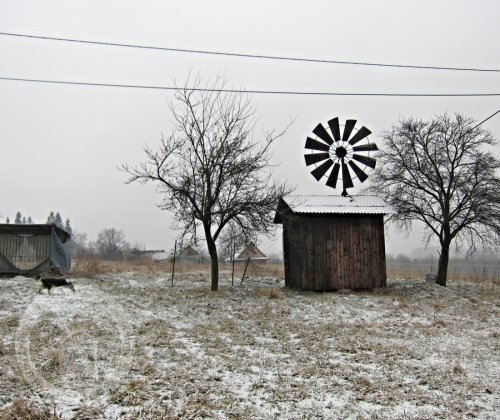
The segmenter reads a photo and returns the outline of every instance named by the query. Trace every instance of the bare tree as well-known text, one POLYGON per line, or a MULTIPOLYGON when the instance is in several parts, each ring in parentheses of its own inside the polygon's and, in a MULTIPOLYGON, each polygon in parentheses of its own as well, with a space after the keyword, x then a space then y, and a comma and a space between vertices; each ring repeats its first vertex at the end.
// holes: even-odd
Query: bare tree
POLYGON ((471 253, 479 245, 489 245, 497 243, 500 236, 500 180, 498 173, 500 162, 486 147, 496 144, 492 135, 468 118, 458 114, 452 117, 445 114, 427 122, 409 118, 384 134, 385 145, 379 161, 379 170, 372 175, 371 190, 376 192, 394 206, 397 212, 392 219, 398 222, 400 228, 409 230, 414 219, 423 222, 426 228, 426 238, 437 237, 440 244, 440 253, 437 276, 439 285, 446 285, 451 242, 467 244, 471 253))
POLYGON ((221 254, 230 261, 232 265, 231 276, 231 284, 234 285, 234 272, 236 252, 246 244, 252 242, 256 242, 257 239, 254 232, 244 232, 234 221, 229 221, 229 222, 221 235, 218 242, 221 249, 221 254))
POLYGON ((102 258, 109 259, 117 259, 122 258, 127 251, 130 247, 127 241, 126 241, 124 232, 122 230, 118 230, 114 228, 108 228, 100 231, 97 238, 96 243, 96 248, 102 258))
POLYGON ((71 255, 78 258, 83 257, 87 257, 90 252, 87 243, 88 243, 87 234, 82 232, 82 233, 73 230, 70 243, 69 243, 71 255))
POLYGON ((219 247, 221 250, 221 255, 233 262, 237 251, 245 245, 251 242, 256 242, 257 240, 255 232, 246 232, 242 231, 238 225, 231 220, 227 225, 223 232, 220 236, 218 242, 219 247))
POLYGON ((231 220, 244 232, 271 234, 274 230, 271 214, 279 198, 291 190, 287 185, 269 180, 272 172, 270 147, 286 130, 277 134, 273 132, 264 134, 264 139, 257 141, 252 138, 254 110, 246 94, 224 92, 225 78, 218 76, 213 82, 211 88, 204 90, 200 89, 200 79, 195 80, 192 88, 179 88, 170 107, 174 130, 168 138, 162 138, 158 149, 145 148, 146 161, 138 166, 123 165, 122 169, 130 175, 127 182, 156 183, 158 192, 164 196, 159 208, 172 211, 182 238, 187 237, 196 241, 198 228, 203 232, 211 260, 211 290, 218 290, 218 257, 216 240, 231 220))

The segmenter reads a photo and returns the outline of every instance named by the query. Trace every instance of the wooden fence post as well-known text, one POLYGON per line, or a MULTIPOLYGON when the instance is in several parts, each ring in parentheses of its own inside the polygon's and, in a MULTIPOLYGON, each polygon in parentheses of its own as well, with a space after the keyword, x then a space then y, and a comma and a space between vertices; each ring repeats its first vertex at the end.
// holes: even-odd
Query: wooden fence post
POLYGON ((243 274, 240 284, 241 285, 243 283, 247 269, 250 262, 250 257, 249 257, 246 262, 245 268, 243 274))
POLYGON ((176 247, 177 241, 175 241, 174 246, 174 254, 173 259, 172 274, 171 283, 171 287, 173 287, 174 281, 175 268, 176 256, 176 247))

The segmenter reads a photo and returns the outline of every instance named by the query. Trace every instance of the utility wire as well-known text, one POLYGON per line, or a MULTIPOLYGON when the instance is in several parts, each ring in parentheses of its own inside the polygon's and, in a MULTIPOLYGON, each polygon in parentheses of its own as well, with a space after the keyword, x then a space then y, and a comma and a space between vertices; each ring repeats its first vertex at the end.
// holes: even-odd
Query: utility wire
POLYGON ((414 69, 458 71, 481 72, 500 72, 500 69, 488 68, 448 67, 440 66, 409 65, 399 64, 378 63, 355 61, 346 61, 322 59, 315 59, 294 57, 239 53, 203 50, 185 49, 166 47, 161 47, 132 44, 117 43, 76 39, 23 34, 15 33, 0 32, 0 35, 53 41, 68 42, 97 45, 129 48, 144 49, 162 51, 186 53, 224 56, 246 58, 274 60, 328 64, 367 66, 414 69))
POLYGON ((494 113, 483 120, 470 129, 469 132, 473 131, 473 130, 487 121, 492 118, 496 115, 500 113, 500 109, 494 113))
POLYGON ((194 87, 157 86, 149 85, 114 84, 106 83, 82 82, 57 80, 4 77, 0 76, 0 80, 19 82, 26 82, 52 84, 85 86, 122 88, 141 89, 156 90, 187 90, 205 92, 236 93, 259 94, 282 95, 323 96, 356 96, 389 97, 491 97, 500 96, 500 93, 383 93, 377 92, 373 93, 365 92, 335 92, 313 91, 283 91, 231 89, 204 88, 194 87))

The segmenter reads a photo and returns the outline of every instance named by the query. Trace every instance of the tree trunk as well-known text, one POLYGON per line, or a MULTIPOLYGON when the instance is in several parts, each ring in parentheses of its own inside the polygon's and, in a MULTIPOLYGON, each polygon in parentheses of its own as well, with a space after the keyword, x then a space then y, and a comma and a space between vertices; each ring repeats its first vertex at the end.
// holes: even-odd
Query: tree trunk
POLYGON ((218 268, 218 259, 217 250, 215 242, 210 234, 210 232, 205 229, 207 246, 211 260, 211 291, 217 291, 218 289, 219 272, 218 268))
POLYGON ((449 243, 444 243, 442 246, 438 263, 437 284, 442 286, 446 286, 447 281, 447 277, 449 258, 449 243))

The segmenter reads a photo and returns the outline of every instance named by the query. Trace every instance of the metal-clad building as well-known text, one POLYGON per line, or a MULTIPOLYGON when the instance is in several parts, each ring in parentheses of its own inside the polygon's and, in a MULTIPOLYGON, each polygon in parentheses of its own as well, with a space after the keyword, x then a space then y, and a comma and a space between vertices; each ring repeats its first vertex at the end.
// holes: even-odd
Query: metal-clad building
POLYGON ((279 202, 274 222, 283 225, 283 249, 285 265, 285 286, 303 290, 332 291, 342 289, 371 289, 386 286, 385 246, 383 216, 394 212, 381 198, 374 196, 351 196, 313 195, 308 196, 290 195, 282 198, 279 202))
POLYGON ((50 271, 64 271, 70 269, 71 261, 68 248, 70 236, 71 235, 54 224, 0 224, 0 275, 32 275, 50 271))

